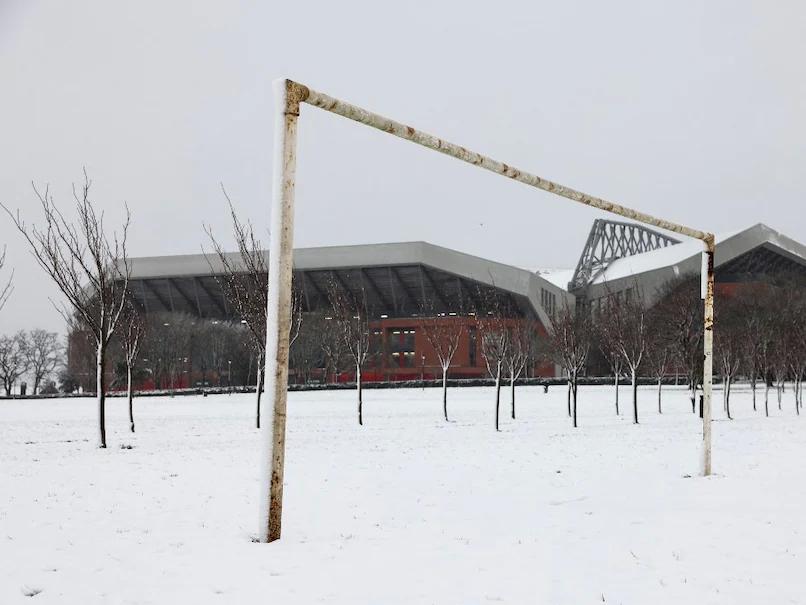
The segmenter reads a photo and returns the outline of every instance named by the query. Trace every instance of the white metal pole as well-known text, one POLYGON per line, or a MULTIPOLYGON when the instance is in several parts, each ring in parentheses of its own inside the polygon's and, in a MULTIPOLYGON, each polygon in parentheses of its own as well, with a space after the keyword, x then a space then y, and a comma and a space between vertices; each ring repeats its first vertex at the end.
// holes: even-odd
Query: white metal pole
POLYGON ((268 291, 265 369, 268 419, 262 430, 265 444, 260 540, 268 542, 280 539, 281 528, 285 444, 289 343, 291 312, 292 262, 297 119, 299 114, 298 87, 291 81, 282 79, 274 82, 275 96, 275 129, 270 253, 268 265, 268 291))
POLYGON ((701 278, 704 284, 704 329, 703 392, 703 431, 702 468, 703 476, 709 476, 712 471, 712 412, 713 348, 714 308, 714 263, 715 241, 713 235, 704 242, 705 248, 705 261, 701 278))

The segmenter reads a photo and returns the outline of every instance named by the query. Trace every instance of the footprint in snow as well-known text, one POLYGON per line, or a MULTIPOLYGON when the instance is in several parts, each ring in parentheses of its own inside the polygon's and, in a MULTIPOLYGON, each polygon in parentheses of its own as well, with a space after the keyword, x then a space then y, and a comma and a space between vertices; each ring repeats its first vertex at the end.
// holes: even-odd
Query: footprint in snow
POLYGON ((552 506, 556 506, 561 505, 587 500, 587 497, 583 496, 578 498, 566 500, 549 501, 548 504, 552 506))
POLYGON ((42 589, 37 588, 26 585, 21 586, 21 591, 23 595, 29 597, 33 597, 41 593, 42 589))

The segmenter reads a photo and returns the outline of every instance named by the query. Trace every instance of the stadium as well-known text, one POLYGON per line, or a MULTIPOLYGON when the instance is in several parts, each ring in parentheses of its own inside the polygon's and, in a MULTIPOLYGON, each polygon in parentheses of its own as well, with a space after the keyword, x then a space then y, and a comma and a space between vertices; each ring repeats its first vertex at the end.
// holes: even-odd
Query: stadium
MULTIPOLYGON (((534 323, 538 338, 544 338, 551 325, 550 317, 562 305, 596 309, 609 297, 639 291, 651 305, 668 284, 682 276, 700 274, 701 242, 680 240, 634 223, 597 219, 593 224, 574 270, 537 270, 504 264, 424 242, 410 242, 296 249, 294 255, 294 287, 304 315, 329 312, 328 290, 335 283, 351 296, 365 300, 374 345, 362 377, 369 382, 435 378, 439 374, 436 353, 421 329, 421 318, 426 313, 463 325, 459 346, 450 368, 450 378, 481 378, 489 375, 481 351, 477 314, 488 314, 491 307, 508 308, 511 315, 534 323)), ((131 258, 130 291, 137 307, 146 318, 161 318, 153 324, 168 326, 173 315, 238 326, 243 321, 220 286, 224 267, 215 255, 200 254, 131 258)), ((761 223, 743 230, 718 236, 715 259, 717 293, 724 295, 746 284, 766 283, 784 275, 806 275, 806 246, 761 223)), ((181 366, 170 381, 145 376, 141 388, 254 385, 252 357, 244 356, 208 371, 194 364, 192 352, 180 352, 181 366), (232 368, 233 362, 245 368, 239 373, 232 368)), ((326 382, 350 382, 355 376, 348 366, 330 374, 322 360, 313 361, 313 372, 295 368, 292 354, 291 380, 326 382)), ((85 354, 91 347, 73 335, 68 360, 75 376, 85 376, 87 389, 92 389, 92 359, 85 354)), ((530 377, 561 376, 561 368, 544 360, 529 365, 524 374, 530 377)))

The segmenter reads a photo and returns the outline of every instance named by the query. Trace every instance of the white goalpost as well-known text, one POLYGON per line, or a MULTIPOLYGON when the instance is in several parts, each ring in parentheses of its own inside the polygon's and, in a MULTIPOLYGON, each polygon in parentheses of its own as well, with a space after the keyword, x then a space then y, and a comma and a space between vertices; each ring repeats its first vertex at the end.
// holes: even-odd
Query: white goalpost
POLYGON ((275 80, 275 126, 270 253, 268 271, 267 333, 265 362, 268 421, 264 424, 265 440, 263 483, 260 505, 260 540, 269 542, 279 539, 281 532, 289 347, 291 315, 292 261, 297 125, 301 104, 305 103, 393 135, 558 196, 656 227, 702 241, 704 246, 701 280, 704 303, 703 416, 702 475, 711 475, 711 415, 713 348, 714 259, 715 239, 712 233, 697 230, 643 213, 542 178, 364 109, 324 94, 289 79, 275 80))

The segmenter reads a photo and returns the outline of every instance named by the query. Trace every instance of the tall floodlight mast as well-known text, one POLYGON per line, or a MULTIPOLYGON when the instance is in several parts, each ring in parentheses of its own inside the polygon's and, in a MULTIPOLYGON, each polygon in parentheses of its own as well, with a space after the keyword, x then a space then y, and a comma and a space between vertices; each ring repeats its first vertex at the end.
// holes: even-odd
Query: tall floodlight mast
POLYGON ((266 381, 269 421, 265 425, 264 485, 261 501, 261 540, 269 542, 279 539, 281 530, 287 387, 291 306, 293 231, 297 123, 301 103, 305 103, 388 133, 528 185, 583 204, 662 229, 700 240, 704 243, 702 277, 704 308, 703 438, 702 459, 702 473, 707 476, 711 474, 711 424, 714 266, 713 259, 715 244, 714 235, 649 215, 542 178, 387 118, 329 96, 286 78, 274 82, 276 104, 272 214, 269 267, 266 354, 266 381))

